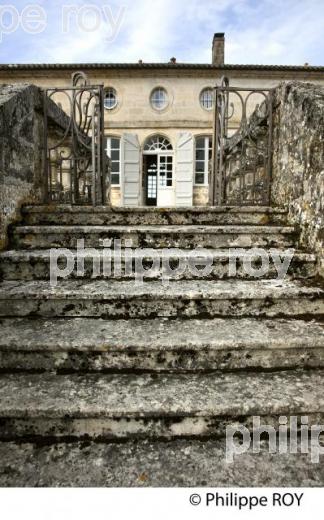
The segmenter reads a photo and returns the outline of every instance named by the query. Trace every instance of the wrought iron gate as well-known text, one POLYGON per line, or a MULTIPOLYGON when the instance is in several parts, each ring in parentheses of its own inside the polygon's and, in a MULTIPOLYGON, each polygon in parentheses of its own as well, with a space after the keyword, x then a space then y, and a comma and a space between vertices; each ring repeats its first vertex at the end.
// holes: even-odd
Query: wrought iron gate
POLYGON ((70 87, 58 87, 46 89, 44 93, 44 131, 45 153, 46 193, 47 202, 52 202, 74 204, 102 204, 106 202, 108 186, 108 159, 104 147, 104 98, 103 85, 90 85, 87 76, 81 72, 72 74, 72 83, 70 87), (59 135, 51 130, 50 116, 53 112, 52 100, 63 110, 56 111, 58 116, 61 120, 62 134, 59 135))
POLYGON ((235 88, 229 86, 229 80, 223 77, 220 86, 215 88, 215 103, 213 143, 212 175, 210 186, 210 204, 215 205, 268 205, 270 200, 272 149, 272 89, 235 88))

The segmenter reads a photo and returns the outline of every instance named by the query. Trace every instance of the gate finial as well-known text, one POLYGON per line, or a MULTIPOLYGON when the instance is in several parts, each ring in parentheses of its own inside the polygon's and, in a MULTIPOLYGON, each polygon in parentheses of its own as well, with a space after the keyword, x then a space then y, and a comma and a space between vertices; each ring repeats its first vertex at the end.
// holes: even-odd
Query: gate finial
POLYGON ((90 83, 88 77, 85 73, 81 71, 76 71, 78 72, 74 72, 71 77, 72 81, 72 85, 73 87, 82 86, 88 86, 90 83))

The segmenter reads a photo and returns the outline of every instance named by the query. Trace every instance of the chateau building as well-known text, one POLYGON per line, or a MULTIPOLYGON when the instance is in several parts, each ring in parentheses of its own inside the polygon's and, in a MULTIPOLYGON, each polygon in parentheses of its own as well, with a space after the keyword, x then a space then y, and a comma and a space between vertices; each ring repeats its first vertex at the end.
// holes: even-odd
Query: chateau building
MULTIPOLYGON (((69 86, 71 79, 71 74, 77 70, 85 71, 93 84, 103 84, 105 88, 105 135, 106 149, 111 161, 111 201, 113 205, 175 207, 207 204, 210 163, 212 148, 214 89, 224 75, 228 77, 231 85, 239 87, 270 88, 277 86, 279 82, 294 80, 316 83, 324 85, 324 67, 295 66, 234 65, 225 63, 225 38, 223 33, 215 33, 212 46, 212 63, 206 64, 178 63, 174 57, 167 63, 116 63, 0 65, 0 84, 31 83, 41 87, 69 86)), ((230 132, 236 129, 238 122, 234 117, 230 124, 230 132)))
POLYGON ((215 34, 211 64, 166 63, 43 65, 0 65, 0 203, 0 487, 204 487, 244 486, 317 487, 324 482, 322 442, 324 414, 324 145, 324 67, 230 65, 224 64, 224 34, 215 34), (270 439, 259 438, 264 424, 270 439), (283 432, 277 451, 271 447, 283 432), (243 444, 236 437, 244 431, 243 444))

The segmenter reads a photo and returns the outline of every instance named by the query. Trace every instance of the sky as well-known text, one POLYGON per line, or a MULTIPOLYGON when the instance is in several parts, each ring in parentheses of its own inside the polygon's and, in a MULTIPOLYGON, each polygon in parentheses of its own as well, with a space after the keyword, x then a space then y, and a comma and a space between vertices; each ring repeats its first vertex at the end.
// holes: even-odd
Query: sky
POLYGON ((136 62, 141 59, 145 62, 166 62, 175 56, 179 62, 211 63, 211 44, 214 32, 224 32, 226 36, 226 63, 237 64, 256 64, 303 65, 307 62, 311 65, 324 65, 324 0, 126 0, 28 0, 0 0, 0 63, 72 63, 103 62, 136 62))

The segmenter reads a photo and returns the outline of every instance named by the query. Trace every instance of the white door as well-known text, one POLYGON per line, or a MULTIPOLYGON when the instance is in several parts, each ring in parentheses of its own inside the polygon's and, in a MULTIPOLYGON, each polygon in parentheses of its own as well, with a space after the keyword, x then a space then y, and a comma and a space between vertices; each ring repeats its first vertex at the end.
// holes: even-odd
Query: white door
POLYGON ((122 146, 123 153, 123 200, 124 206, 139 206, 140 202, 140 145, 136 134, 123 134, 123 148, 122 146))
POLYGON ((157 202, 157 207, 171 207, 175 205, 175 191, 174 187, 173 164, 173 155, 158 155, 158 179, 157 202))
POLYGON ((194 140, 192 134, 188 132, 184 132, 179 134, 177 149, 176 174, 176 206, 179 207, 183 206, 190 207, 193 203, 193 181, 194 159, 194 140))

